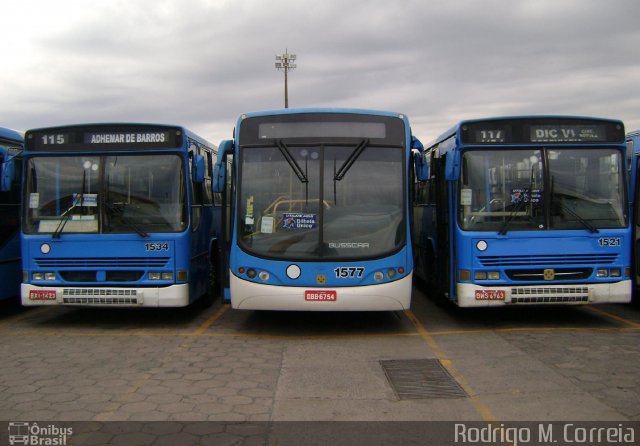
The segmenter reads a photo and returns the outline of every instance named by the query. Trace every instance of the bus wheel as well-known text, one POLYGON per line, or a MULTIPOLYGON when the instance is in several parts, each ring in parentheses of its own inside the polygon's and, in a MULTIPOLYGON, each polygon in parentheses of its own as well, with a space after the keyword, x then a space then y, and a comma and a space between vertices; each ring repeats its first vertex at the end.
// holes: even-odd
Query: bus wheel
POLYGON ((208 308, 212 306, 215 302, 219 296, 218 287, 218 283, 216 267, 212 263, 210 270, 207 291, 204 296, 201 297, 203 307, 208 308))

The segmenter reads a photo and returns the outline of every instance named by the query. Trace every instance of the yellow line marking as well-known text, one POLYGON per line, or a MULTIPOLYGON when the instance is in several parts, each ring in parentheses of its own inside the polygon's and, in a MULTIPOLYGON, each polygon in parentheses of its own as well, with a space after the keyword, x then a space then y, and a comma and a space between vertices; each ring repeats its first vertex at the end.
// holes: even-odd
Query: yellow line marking
POLYGON ((198 336, 202 334, 212 325, 230 308, 230 304, 224 304, 197 329, 191 335, 198 336))
POLYGON ((497 419, 488 406, 482 402, 479 396, 466 380, 462 374, 455 368, 452 362, 447 356, 428 331, 410 310, 405 310, 405 314, 413 324, 417 331, 436 356, 436 357, 451 375, 465 391, 469 397, 470 401, 476 410, 481 416, 484 421, 489 422, 495 422, 497 419))
POLYGON ((627 325, 636 329, 640 329, 640 323, 630 320, 603 310, 599 308, 597 308, 590 306, 585 308, 589 310, 589 311, 603 316, 616 321, 621 322, 627 325))

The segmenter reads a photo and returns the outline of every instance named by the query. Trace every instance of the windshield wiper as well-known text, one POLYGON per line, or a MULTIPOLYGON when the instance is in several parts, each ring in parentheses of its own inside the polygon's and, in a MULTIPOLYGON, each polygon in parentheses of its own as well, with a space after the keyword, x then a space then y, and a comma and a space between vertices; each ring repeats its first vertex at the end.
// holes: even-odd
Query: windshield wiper
POLYGON ((82 194, 78 194, 74 199, 73 195, 72 198, 73 204, 65 211, 60 215, 62 218, 56 229, 52 235, 52 238, 60 238, 62 232, 66 224, 72 216, 72 212, 77 206, 78 208, 78 203, 81 203, 83 198, 82 194))
POLYGON ((560 204, 560 208, 570 214, 578 220, 582 225, 593 233, 599 233, 599 230, 594 226, 573 210, 567 206, 561 203, 560 204))
POLYGON ((341 181, 357 159, 361 154, 367 147, 369 143, 369 139, 363 139, 356 147, 351 153, 335 174, 334 181, 341 181))
POLYGON ((302 184, 310 182, 302 169, 293 157, 291 153, 285 143, 280 140, 274 142, 279 149, 283 156, 290 166, 302 184))
POLYGON ((516 205, 509 215, 507 219, 506 219, 498 233, 500 235, 506 235, 508 226, 523 206, 524 202, 525 204, 524 196, 516 205))
MULTIPOLYGON (((150 235, 146 232, 138 225, 132 221, 127 217, 124 216, 124 209, 123 205, 119 206, 109 203, 105 202, 105 207, 110 215, 118 215, 123 223, 128 227, 133 230, 139 235, 144 238, 148 238, 150 235)), ((111 226, 109 223, 109 228, 111 226)))
MULTIPOLYGON (((598 229, 586 220, 575 211, 564 204, 559 200, 559 205, 562 210, 567 212, 577 219, 576 220, 580 222, 585 228, 589 230, 593 233, 599 233, 598 229)), ((554 178, 552 175, 551 180, 551 195, 552 199, 555 196, 554 191, 554 178)))
MULTIPOLYGON (((526 200, 524 195, 521 200, 516 205, 510 214, 498 233, 500 235, 506 235, 507 231, 507 228, 513 219, 521 209, 526 200)), ((534 178, 534 168, 532 165, 531 171, 529 188, 527 192, 529 201, 530 203, 532 200, 532 193, 534 178)))
POLYGON ((72 195, 72 205, 59 216, 63 217, 58 226, 54 232, 51 238, 60 238, 62 232, 66 224, 69 220, 71 218, 72 212, 78 205, 82 206, 84 198, 84 192, 86 185, 86 170, 83 171, 82 189, 80 194, 72 195))

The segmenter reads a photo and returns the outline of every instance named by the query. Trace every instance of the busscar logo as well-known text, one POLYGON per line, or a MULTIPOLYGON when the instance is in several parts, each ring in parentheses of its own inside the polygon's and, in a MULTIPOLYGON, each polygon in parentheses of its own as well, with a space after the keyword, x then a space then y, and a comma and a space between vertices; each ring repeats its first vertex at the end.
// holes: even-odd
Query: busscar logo
POLYGON ((73 433, 72 427, 60 427, 53 424, 48 424, 41 427, 38 423, 22 422, 9 422, 8 427, 9 445, 46 446, 62 446, 67 445, 67 440, 73 433))

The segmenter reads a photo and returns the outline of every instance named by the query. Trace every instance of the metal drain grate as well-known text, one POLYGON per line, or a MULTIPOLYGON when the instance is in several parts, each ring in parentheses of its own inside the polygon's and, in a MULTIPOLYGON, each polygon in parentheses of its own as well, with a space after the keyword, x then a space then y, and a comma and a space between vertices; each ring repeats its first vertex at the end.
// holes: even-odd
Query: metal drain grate
POLYGON ((468 396, 465 392, 437 359, 412 359, 408 360, 381 360, 380 363, 391 386, 399 399, 448 398, 459 398, 468 396))

